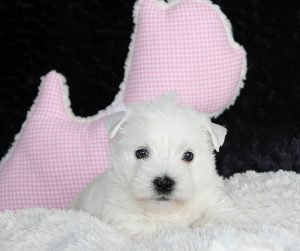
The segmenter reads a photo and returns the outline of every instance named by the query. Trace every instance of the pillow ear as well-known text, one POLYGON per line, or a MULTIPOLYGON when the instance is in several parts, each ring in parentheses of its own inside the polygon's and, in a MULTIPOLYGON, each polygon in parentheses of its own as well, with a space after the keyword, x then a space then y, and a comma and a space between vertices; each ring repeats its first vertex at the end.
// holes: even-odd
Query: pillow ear
POLYGON ((223 145, 225 138, 225 137, 227 133, 227 129, 224 127, 217 124, 211 122, 209 118, 208 118, 205 124, 205 126, 209 133, 211 137, 214 148, 217 152, 219 152, 219 148, 223 145))
POLYGON ((125 124, 129 114, 129 112, 119 111, 121 112, 117 112, 109 116, 108 115, 107 122, 107 126, 109 134, 109 138, 112 139, 122 127, 125 124))

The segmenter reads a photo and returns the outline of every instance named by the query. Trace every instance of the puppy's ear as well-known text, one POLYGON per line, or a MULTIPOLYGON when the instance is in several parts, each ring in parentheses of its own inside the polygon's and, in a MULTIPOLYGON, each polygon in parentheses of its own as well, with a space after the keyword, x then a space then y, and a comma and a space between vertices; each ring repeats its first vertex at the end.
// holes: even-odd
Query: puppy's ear
POLYGON ((107 118, 107 126, 109 134, 110 139, 114 138, 114 137, 117 133, 122 127, 125 124, 129 114, 129 112, 119 111, 121 112, 117 112, 111 115, 107 118))
POLYGON ((219 152, 220 145, 221 146, 222 146, 224 142, 226 134, 227 134, 227 129, 224 127, 217 124, 211 122, 210 119, 207 119, 205 126, 209 133, 211 137, 213 145, 216 151, 219 152))

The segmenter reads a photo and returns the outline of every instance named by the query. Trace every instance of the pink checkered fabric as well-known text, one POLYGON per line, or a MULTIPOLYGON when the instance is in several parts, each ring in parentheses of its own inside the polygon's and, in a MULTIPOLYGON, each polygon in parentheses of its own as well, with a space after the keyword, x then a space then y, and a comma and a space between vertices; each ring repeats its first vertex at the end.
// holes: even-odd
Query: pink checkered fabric
MULTIPOLYGON (((229 39, 219 10, 214 6, 206 1, 194 0, 182 0, 167 8, 159 6, 157 0, 140 0, 136 6, 135 17, 136 26, 121 92, 114 104, 131 104, 156 98, 162 94, 170 91, 179 93, 179 101, 206 113, 219 113, 231 104, 237 95, 241 79, 245 57, 244 49, 229 39)), ((64 100, 63 85, 64 78, 53 70, 43 79, 39 94, 13 147, 1 163, 0 170, 0 210, 38 207, 51 208, 65 208, 76 194, 92 179, 103 172, 108 166, 108 156, 110 148, 105 122, 107 111, 91 120, 79 121, 73 118, 66 109, 64 100)), ((117 107, 111 106, 112 110, 117 107)))
POLYGON ((242 47, 237 45, 233 49, 233 43, 226 32, 225 25, 220 15, 219 9, 206 1, 192 0, 182 0, 175 4, 168 7, 164 6, 156 0, 146 0, 140 2, 136 19, 135 38, 132 45, 133 49, 125 82, 126 87, 124 95, 124 101, 129 104, 135 103, 149 99, 154 99, 162 93, 173 91, 179 93, 179 102, 192 106, 202 112, 216 114, 228 107, 236 97, 241 79, 245 57, 245 53, 242 47))
POLYGON ((9 156, 0 171, 0 210, 9 209, 15 209, 36 207, 57 208, 65 208, 79 190, 80 190, 92 179, 103 172, 108 167, 107 158, 109 150, 109 143, 104 118, 100 118, 93 121, 78 122, 71 118, 67 113, 64 106, 62 84, 62 77, 53 70, 44 79, 40 89, 39 95, 31 112, 28 116, 27 120, 22 129, 17 142, 9 156))

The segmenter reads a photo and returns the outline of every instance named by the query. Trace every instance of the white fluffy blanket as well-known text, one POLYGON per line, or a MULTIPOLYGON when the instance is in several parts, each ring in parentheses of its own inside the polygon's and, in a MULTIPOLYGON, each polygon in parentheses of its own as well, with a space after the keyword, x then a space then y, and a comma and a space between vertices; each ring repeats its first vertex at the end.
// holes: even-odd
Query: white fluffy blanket
POLYGON ((256 173, 251 171, 244 174, 237 174, 229 180, 226 180, 226 191, 229 195, 240 208, 249 214, 256 220, 257 224, 251 226, 247 226, 247 230, 240 230, 227 226, 220 226, 212 227, 204 226, 197 229, 188 231, 178 230, 158 234, 140 241, 130 241, 121 237, 110 228, 99 220, 82 212, 58 210, 36 209, 21 210, 16 212, 7 211, 0 214, 0 251, 28 250, 33 251, 61 251, 70 250, 74 251, 127 250, 164 250, 235 251, 300 251, 300 176, 293 172, 280 171, 276 173, 256 173))

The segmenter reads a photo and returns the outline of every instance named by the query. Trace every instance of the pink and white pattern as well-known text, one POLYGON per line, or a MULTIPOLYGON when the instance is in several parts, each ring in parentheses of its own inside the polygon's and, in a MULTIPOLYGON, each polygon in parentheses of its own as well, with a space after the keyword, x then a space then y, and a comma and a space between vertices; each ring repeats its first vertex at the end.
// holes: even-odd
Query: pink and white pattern
POLYGON ((124 82, 120 85, 121 89, 113 104, 92 118, 78 118, 73 115, 69 107, 68 90, 64 84, 65 80, 63 76, 54 71, 50 72, 42 80, 38 96, 23 126, 12 147, 0 163, 0 210, 38 207, 53 208, 65 208, 76 194, 92 179, 106 170, 108 166, 108 156, 110 149, 105 119, 108 114, 122 108, 122 104, 128 105, 155 98, 166 92, 178 92, 179 101, 211 115, 217 115, 233 103, 237 95, 246 71, 246 62, 244 49, 233 41, 228 22, 217 6, 203 0, 181 0, 169 4, 163 3, 158 0, 140 0, 135 6, 134 16, 136 25, 126 65, 124 82))
POLYGON ((9 155, 1 165, 0 174, 0 210, 35 207, 58 208, 62 208, 66 207, 75 194, 93 178, 103 172, 108 166, 107 159, 109 148, 108 136, 104 117, 100 117, 95 120, 85 121, 77 121, 72 118, 65 107, 63 87, 64 78, 59 74, 53 71, 43 78, 38 96, 33 107, 28 115, 26 123, 23 126, 16 145, 10 150, 9 155))
POLYGON ((135 31, 127 64, 127 69, 124 82, 126 87, 124 91, 124 100, 128 105, 155 98, 162 93, 170 92, 177 92, 179 101, 195 108, 204 113, 215 115, 219 114, 232 103, 237 95, 242 84, 246 69, 245 51, 241 46, 233 41, 229 23, 218 7, 206 1, 190 0, 172 1, 168 4, 157 0, 145 0, 139 2, 135 15, 135 31))

